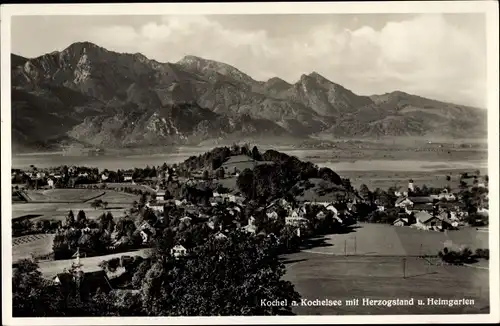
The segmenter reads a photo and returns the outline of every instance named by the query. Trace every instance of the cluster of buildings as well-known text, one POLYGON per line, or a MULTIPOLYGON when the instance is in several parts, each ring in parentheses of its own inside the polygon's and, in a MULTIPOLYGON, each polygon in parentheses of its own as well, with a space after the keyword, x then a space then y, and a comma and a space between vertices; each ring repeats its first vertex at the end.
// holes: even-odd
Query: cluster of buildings
MULTIPOLYGON (((439 231, 445 229, 452 229, 464 224, 464 220, 468 215, 465 204, 459 200, 456 195, 444 188, 440 193, 427 196, 409 196, 407 192, 405 193, 396 192, 395 194, 398 198, 395 203, 395 207, 400 209, 406 213, 405 217, 398 218, 394 223, 395 226, 409 226, 424 230, 434 230, 439 231)), ((488 214, 488 209, 480 206, 477 213, 484 214, 488 214)), ((411 181, 408 186, 409 193, 413 193, 414 186, 411 181)))

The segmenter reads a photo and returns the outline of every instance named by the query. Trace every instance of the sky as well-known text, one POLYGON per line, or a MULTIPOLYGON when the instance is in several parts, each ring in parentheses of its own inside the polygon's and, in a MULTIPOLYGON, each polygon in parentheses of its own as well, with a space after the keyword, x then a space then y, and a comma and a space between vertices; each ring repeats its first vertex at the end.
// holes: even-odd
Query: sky
POLYGON ((12 16, 11 33, 11 49, 13 53, 31 58, 51 52, 62 50, 74 42, 89 41, 112 51, 143 54, 160 62, 176 62, 186 55, 193 55, 226 63, 232 65, 256 79, 264 81, 277 76, 291 83, 296 82, 302 74, 308 74, 314 71, 360 95, 381 94, 397 90, 445 101, 486 108, 486 27, 484 14, 347 14, 217 15, 195 16, 186 15, 150 16, 12 16))

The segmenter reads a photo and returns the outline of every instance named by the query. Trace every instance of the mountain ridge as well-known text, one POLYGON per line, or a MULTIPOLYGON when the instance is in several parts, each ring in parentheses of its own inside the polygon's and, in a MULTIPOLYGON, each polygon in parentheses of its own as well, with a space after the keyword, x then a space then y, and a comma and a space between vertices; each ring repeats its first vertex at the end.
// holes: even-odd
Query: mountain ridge
POLYGON ((437 101, 399 91, 369 96, 358 95, 341 85, 333 82, 315 71, 302 75, 297 82, 291 84, 277 76, 260 82, 232 65, 188 54, 175 63, 162 63, 148 58, 140 53, 122 53, 110 51, 91 42, 76 42, 61 51, 55 51, 31 59, 11 54, 13 133, 13 142, 27 146, 37 138, 68 138, 80 143, 112 147, 169 144, 192 144, 214 138, 238 136, 247 137, 266 134, 305 139, 318 136, 345 137, 422 136, 440 133, 451 136, 480 134, 484 131, 486 113, 477 108, 437 101), (32 127, 37 120, 42 124, 55 121, 58 125, 47 129, 32 127))

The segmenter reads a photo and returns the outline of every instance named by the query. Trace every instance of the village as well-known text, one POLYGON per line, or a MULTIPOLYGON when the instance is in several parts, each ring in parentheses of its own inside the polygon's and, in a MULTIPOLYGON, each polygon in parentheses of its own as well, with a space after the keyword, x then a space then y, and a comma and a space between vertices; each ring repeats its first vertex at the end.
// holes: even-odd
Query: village
MULTIPOLYGON (((52 241, 44 254, 30 256, 39 265, 44 276, 65 288, 71 288, 74 272, 83 272, 88 295, 104 287, 109 291, 136 291, 127 276, 148 257, 150 249, 166 241, 170 259, 189 259, 209 239, 224 241, 239 232, 258 238, 274 240, 280 254, 298 252, 317 236, 348 233, 360 223, 383 224, 393 228, 411 228, 423 233, 432 232, 453 232, 462 228, 485 228, 488 223, 488 176, 461 174, 458 188, 429 188, 424 185, 417 185, 410 179, 406 189, 369 190, 364 184, 358 191, 345 179, 335 181, 328 169, 298 184, 292 188, 300 195, 283 194, 271 199, 256 196, 255 191, 267 191, 268 185, 259 185, 255 177, 245 184, 245 176, 256 166, 273 166, 247 151, 242 154, 238 150, 210 168, 188 168, 186 164, 167 165, 122 171, 113 171, 77 166, 41 169, 31 166, 29 170, 12 169, 12 192, 14 205, 42 205, 49 203, 76 205, 69 195, 81 191, 91 191, 79 206, 86 205, 89 209, 69 210, 59 220, 39 219, 36 223, 30 222, 30 213, 13 217, 13 244, 23 243, 21 239, 50 233, 52 241), (130 196, 121 201, 120 210, 113 210, 112 198, 109 203, 105 199, 119 194, 130 196), (55 200, 47 194, 60 192, 61 196, 55 200), (317 196, 305 196, 302 192, 313 191, 317 196)), ((22 260, 13 259, 14 267, 22 260)), ((431 255, 438 256, 438 250, 431 255)))

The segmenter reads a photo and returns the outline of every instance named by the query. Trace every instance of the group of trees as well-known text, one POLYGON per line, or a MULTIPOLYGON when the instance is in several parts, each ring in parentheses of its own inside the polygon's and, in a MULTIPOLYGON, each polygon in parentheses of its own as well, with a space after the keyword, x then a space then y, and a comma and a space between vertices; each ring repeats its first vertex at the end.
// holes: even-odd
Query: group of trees
POLYGON ((287 196, 292 188, 297 182, 311 178, 320 178, 332 182, 337 185, 343 185, 344 180, 329 168, 319 168, 310 162, 301 162, 298 158, 273 150, 267 150, 261 157, 263 161, 272 162, 275 164, 261 164, 257 165, 252 169, 247 168, 240 173, 237 179, 237 184, 238 188, 247 198, 256 200, 263 201, 275 198, 279 198, 287 196))
POLYGON ((439 251, 438 255, 442 260, 444 262, 450 264, 457 265, 461 265, 469 263, 474 263, 480 258, 484 259, 489 260, 489 249, 485 249, 477 248, 474 253, 470 248, 466 247, 456 251, 449 249, 446 247, 441 251, 439 251))
POLYGON ((106 201, 102 201, 101 199, 97 199, 91 202, 91 207, 95 209, 103 207, 105 209, 107 208, 108 204, 108 202, 106 201))
POLYGON ((17 237, 25 235, 43 233, 53 233, 61 227, 62 227, 62 221, 53 221, 45 219, 41 219, 34 222, 29 219, 21 219, 19 220, 12 220, 12 236, 17 237))
POLYGON ((88 219, 83 211, 79 211, 76 217, 70 210, 63 227, 58 229, 53 241, 53 247, 54 259, 69 259, 79 249, 81 253, 87 256, 103 255, 111 252, 128 250, 139 247, 142 243, 142 239, 135 223, 133 219, 127 216, 120 217, 115 223, 113 216, 110 212, 102 214, 96 219, 88 219))
POLYGON ((217 147, 212 150, 201 155, 195 156, 190 157, 182 163, 178 165, 180 170, 192 171, 196 170, 205 169, 209 169, 216 170, 221 167, 224 162, 232 155, 237 155, 240 153, 235 153, 231 148, 227 147, 217 147))
POLYGON ((86 300, 81 300, 75 295, 64 296, 55 284, 43 279, 36 263, 27 260, 20 263, 13 276, 13 311, 15 317, 42 316, 137 316, 143 315, 156 316, 222 316, 245 315, 274 315, 291 314, 291 302, 300 298, 292 283, 281 279, 285 272, 284 264, 278 259, 277 241, 273 238, 253 237, 241 232, 235 231, 228 234, 227 239, 219 239, 209 236, 190 250, 188 257, 176 259, 170 255, 170 249, 173 243, 167 241, 160 243, 152 255, 144 259, 139 257, 128 257, 121 259, 115 259, 101 263, 101 267, 111 272, 120 267, 125 268, 123 288, 136 291, 113 290, 109 293, 99 292, 86 300), (261 300, 288 300, 289 304, 285 306, 275 305, 261 305, 261 300))

